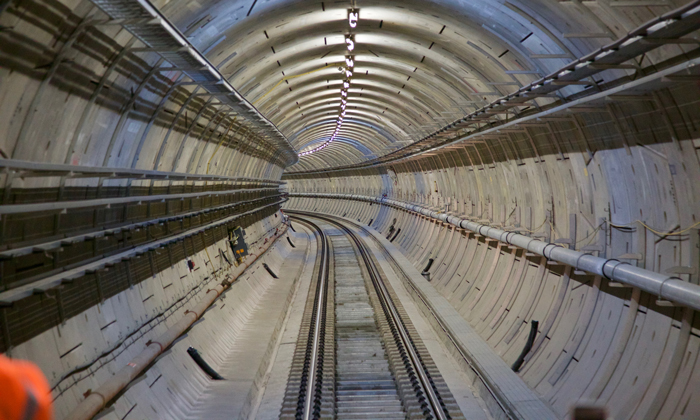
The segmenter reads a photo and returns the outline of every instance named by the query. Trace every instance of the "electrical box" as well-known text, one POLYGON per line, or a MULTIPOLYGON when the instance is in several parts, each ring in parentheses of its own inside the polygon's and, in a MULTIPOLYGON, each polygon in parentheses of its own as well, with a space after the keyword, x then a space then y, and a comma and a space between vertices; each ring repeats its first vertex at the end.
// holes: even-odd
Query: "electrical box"
POLYGON ((248 248, 245 242, 244 238, 245 232, 242 227, 239 226, 228 230, 228 240, 235 258, 236 262, 240 263, 248 253, 248 248))

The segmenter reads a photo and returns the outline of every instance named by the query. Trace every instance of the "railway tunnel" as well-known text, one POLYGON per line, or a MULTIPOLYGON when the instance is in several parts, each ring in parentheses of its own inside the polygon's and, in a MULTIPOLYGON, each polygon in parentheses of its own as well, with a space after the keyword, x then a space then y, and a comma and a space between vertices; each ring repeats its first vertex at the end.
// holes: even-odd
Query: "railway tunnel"
POLYGON ((700 1, 675 0, 225 0, 0 0, 0 350, 6 357, 33 361, 48 379, 56 419, 201 419, 234 418, 547 419, 551 418, 700 419, 700 317, 700 91, 700 1))

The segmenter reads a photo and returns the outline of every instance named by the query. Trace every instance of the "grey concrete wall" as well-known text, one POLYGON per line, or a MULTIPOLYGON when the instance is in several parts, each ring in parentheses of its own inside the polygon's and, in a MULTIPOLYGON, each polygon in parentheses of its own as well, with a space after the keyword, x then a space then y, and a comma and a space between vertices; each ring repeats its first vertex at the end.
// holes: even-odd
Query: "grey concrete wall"
POLYGON ((0 149, 4 158, 81 165, 122 167, 171 171, 279 178, 282 170, 279 162, 269 164, 274 158, 274 150, 260 142, 256 134, 240 126, 228 109, 209 96, 198 96, 203 90, 177 83, 185 81, 180 71, 161 71, 157 67, 169 65, 154 53, 132 51, 133 47, 143 47, 131 34, 118 25, 92 25, 106 17, 90 3, 49 1, 35 3, 14 2, 0 17, 3 28, 11 28, 1 34, 3 64, 0 68, 0 149))
MULTIPOLYGON (((697 83, 661 84, 655 92, 556 119, 544 120, 479 139, 443 153, 377 169, 342 172, 328 176, 288 176, 289 191, 355 193, 416 202, 524 232, 657 271, 675 270, 685 280, 698 283, 700 183, 697 83), (692 228, 680 235, 655 234, 692 228)), ((154 52, 132 50, 143 46, 119 25, 108 24, 92 3, 72 0, 16 0, 0 3, 0 153, 3 158, 80 165, 108 166, 281 179, 284 169, 272 149, 237 124, 225 107, 186 82, 181 72, 157 69, 164 64, 154 52)), ((395 217, 399 246, 419 269, 434 257, 433 282, 508 362, 522 349, 528 320, 539 319, 543 332, 521 375, 562 413, 580 397, 612 404, 616 418, 692 418, 698 415, 696 360, 698 345, 695 315, 684 309, 658 306, 652 297, 634 290, 611 287, 605 280, 587 278, 491 242, 402 213, 353 201, 292 200, 289 206, 351 216, 386 232, 395 217)), ((320 154, 309 155, 290 171, 350 164, 381 155, 415 141, 496 98, 606 44, 638 26, 685 3, 677 0, 641 7, 628 2, 460 1, 394 1, 362 4, 364 39, 353 105, 344 138, 320 154), (531 69, 522 74, 505 74, 505 70, 531 69)), ((348 5, 303 1, 205 1, 154 2, 236 87, 301 148, 322 142, 334 125, 338 87, 343 79, 336 66, 346 55, 341 39, 325 39, 343 29, 348 5)), ((97 307, 13 350, 17 355, 38 361, 54 385, 75 368, 90 363, 161 310, 187 294, 203 277, 188 278, 162 292, 168 277, 183 276, 181 264, 97 307)), ((663 68, 695 55, 693 44, 670 44, 643 56, 639 66, 663 68)), ((599 74, 598 84, 636 80, 644 71, 614 68, 599 74)), ((66 412, 90 386, 73 386, 56 400, 59 413, 66 412)), ((15 179, 15 188, 56 188, 60 178, 15 179)), ((67 186, 97 186, 98 179, 67 179, 67 186)), ((92 367, 76 375, 108 375, 110 363, 103 369, 92 367)), ((534 109, 554 102, 558 98, 548 97, 530 101, 534 109)), ((134 181, 135 185, 169 185, 170 181, 134 181)), ((583 92, 581 85, 564 89, 566 96, 583 92)), ((111 180, 104 185, 127 185, 129 180, 111 180)))
MULTIPOLYGON (((524 251, 392 208, 352 200, 292 197, 287 207, 340 215, 369 224, 387 236, 391 225, 401 230, 394 242, 420 271, 432 257, 435 261, 431 269, 431 281, 506 362, 512 363, 525 345, 531 320, 539 320, 539 335, 520 375, 563 416, 576 401, 593 401, 609 406, 615 418, 693 418, 698 417, 696 363, 699 346, 697 317, 688 309, 659 305, 654 297, 560 265, 550 265, 544 257, 526 255, 524 251)), ((610 122, 602 120, 586 122, 584 132, 600 135, 589 139, 599 145, 590 161, 586 153, 569 148, 563 160, 552 154, 522 159, 522 163, 509 154, 491 161, 472 145, 386 168, 320 176, 287 177, 291 193, 326 192, 380 196, 416 203, 531 236, 660 272, 676 272, 683 279, 697 284, 700 259, 698 216, 700 212, 698 140, 646 142, 643 136, 630 138, 636 141, 628 154, 624 147, 615 147, 619 137, 604 139, 600 127, 610 122), (668 237, 663 232, 682 232, 668 237)), ((626 120, 639 129, 652 114, 641 114, 626 120)), ((554 124, 554 132, 563 132, 566 122, 554 124)), ((548 138, 540 131, 540 142, 548 138)), ((527 128, 534 136, 538 129, 527 128)), ((696 119, 688 110, 689 121, 696 119)), ((686 130, 694 133, 693 123, 686 130)), ((489 147, 500 147, 496 140, 489 147)))
MULTIPOLYGON (((233 257, 226 240, 222 240, 190 257, 195 264, 195 269, 190 272, 184 260, 129 289, 114 296, 11 350, 12 357, 30 360, 38 364, 49 380, 55 400, 56 418, 63 418, 83 399, 86 392, 97 387, 143 350, 145 343, 156 338, 171 326, 211 288, 224 281, 229 265, 219 257, 219 248, 227 252, 230 261, 233 257)), ((155 412, 143 411, 145 417, 165 415, 178 419, 177 411, 187 408, 162 399, 165 395, 186 405, 191 400, 185 396, 189 389, 205 382, 190 360, 182 370, 182 361, 190 359, 181 346, 193 345, 215 356, 214 343, 219 334, 210 329, 195 327, 185 340, 177 344, 177 351, 161 356, 165 363, 179 363, 171 370, 160 367, 147 373, 148 386, 162 373, 164 381, 156 388, 146 386, 147 393, 141 387, 146 385, 146 381, 137 386, 115 405, 116 412, 123 415, 131 408, 130 401, 141 402, 140 410, 148 410, 149 406, 155 406, 155 412), (168 386, 175 386, 170 392, 168 386)), ((227 323, 246 314, 253 302, 256 286, 264 287, 271 278, 265 270, 257 269, 254 274, 246 273, 226 296, 234 298, 220 302, 219 307, 225 302, 228 307, 226 311, 214 311, 217 317, 225 317, 227 323)), ((246 239, 251 249, 255 249, 272 234, 282 221, 280 217, 271 216, 246 228, 246 239)), ((288 250, 283 246, 276 246, 271 255, 266 255, 255 265, 260 267, 263 261, 276 268, 288 250)), ((212 364, 216 366, 216 357, 212 364)))

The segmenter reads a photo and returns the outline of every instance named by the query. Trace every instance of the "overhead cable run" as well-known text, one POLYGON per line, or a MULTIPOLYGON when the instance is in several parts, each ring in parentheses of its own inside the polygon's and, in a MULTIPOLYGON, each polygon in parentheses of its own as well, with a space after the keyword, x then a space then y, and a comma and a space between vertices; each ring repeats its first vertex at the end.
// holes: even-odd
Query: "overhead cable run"
POLYGON ((147 0, 93 0, 91 1, 112 19, 130 32, 138 39, 171 64, 173 71, 181 71, 193 81, 218 98, 221 103, 230 107, 238 116, 240 120, 265 140, 276 146, 283 161, 288 167, 298 161, 297 153, 286 138, 273 123, 266 118, 233 87, 229 82, 181 33, 175 26, 171 23, 147 0))
MULTIPOLYGON (((431 152, 433 147, 441 147, 467 139, 476 134, 503 122, 497 115, 505 114, 537 98, 549 96, 564 88, 580 84, 590 77, 606 70, 625 69, 626 62, 664 45, 689 43, 697 41, 681 38, 700 28, 700 0, 696 0, 684 6, 651 20, 617 40, 570 63, 554 72, 488 104, 422 139, 387 155, 359 164, 333 168, 332 170, 354 169, 385 164, 426 152, 431 152), (472 130, 465 133, 468 128, 472 130)), ((589 91, 579 91, 572 95, 576 101, 582 101, 584 97, 605 93, 596 88, 589 91)), ((694 63, 674 65, 675 72, 692 71, 695 75, 694 63)), ((295 174, 326 172, 328 170, 310 170, 289 172, 295 174)), ((516 124, 524 117, 516 114, 516 117, 505 121, 509 124, 516 124)), ((567 104, 568 98, 563 97, 559 105, 567 104)), ((585 84, 593 86, 594 81, 585 84)), ((645 77, 654 77, 653 73, 645 77)))

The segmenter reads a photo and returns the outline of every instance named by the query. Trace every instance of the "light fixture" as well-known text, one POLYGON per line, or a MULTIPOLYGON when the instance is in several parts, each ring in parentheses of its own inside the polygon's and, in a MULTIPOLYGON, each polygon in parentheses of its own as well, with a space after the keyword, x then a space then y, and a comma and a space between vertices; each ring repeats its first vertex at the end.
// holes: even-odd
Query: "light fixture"
MULTIPOLYGON (((343 82, 343 86, 341 90, 341 111, 337 119, 337 126, 335 130, 328 140, 315 148, 299 154, 299 156, 305 156, 323 149, 333 142, 339 133, 343 123, 343 119, 346 114, 347 102, 348 92, 350 85, 350 80, 353 75, 352 69, 354 66, 354 56, 347 56, 345 59, 346 68, 344 70, 342 66, 339 67, 340 72, 345 71, 346 80, 343 82)), ((350 9, 348 13, 349 24, 350 28, 356 28, 359 20, 359 11, 350 9)), ((349 51, 353 51, 355 47, 355 43, 353 35, 351 34, 345 37, 345 42, 349 51)), ((145 0, 136 0, 140 2, 145 0)))
POLYGON ((356 12, 351 10, 350 12, 349 10, 349 19, 348 19, 350 28, 356 28, 359 20, 359 12, 356 12))

